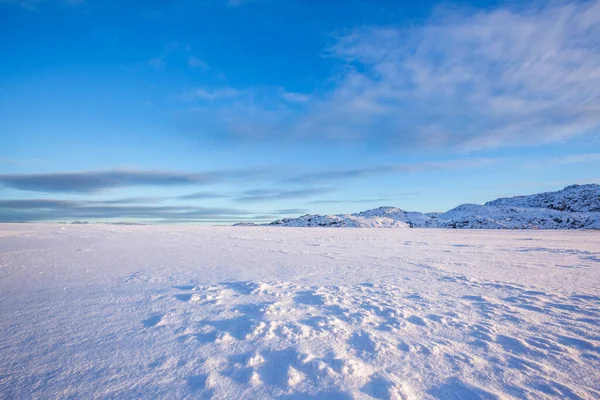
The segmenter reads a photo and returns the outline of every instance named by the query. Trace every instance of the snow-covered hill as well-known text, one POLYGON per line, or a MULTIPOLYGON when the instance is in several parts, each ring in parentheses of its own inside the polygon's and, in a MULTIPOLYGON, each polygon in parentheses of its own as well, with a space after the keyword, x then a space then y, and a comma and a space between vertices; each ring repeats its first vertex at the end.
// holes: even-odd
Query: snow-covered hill
POLYGON ((513 207, 464 204, 438 216, 438 227, 449 228, 478 229, 600 229, 600 213, 558 211, 542 208, 513 207))
POLYGON ((269 225, 281 225, 299 227, 360 227, 383 228, 404 228, 411 227, 405 212, 400 209, 391 207, 380 207, 380 208, 349 215, 305 215, 298 218, 286 218, 274 222, 269 225))
POLYGON ((502 198, 486 203, 486 206, 501 207, 516 207, 539 208, 546 208, 559 211, 584 212, 600 212, 600 186, 596 184, 590 184, 586 185, 572 185, 567 187, 560 191, 543 193, 525 196, 520 196, 509 198, 502 198))
POLYGON ((353 214, 325 215, 306 215, 296 218, 286 218, 275 221, 269 224, 275 226, 304 227, 357 227, 380 228, 445 228, 468 229, 600 229, 600 186, 596 184, 587 185, 571 185, 560 191, 508 198, 503 198, 488 202, 484 205, 464 204, 444 213, 424 213, 407 211, 394 207, 381 207, 353 214))

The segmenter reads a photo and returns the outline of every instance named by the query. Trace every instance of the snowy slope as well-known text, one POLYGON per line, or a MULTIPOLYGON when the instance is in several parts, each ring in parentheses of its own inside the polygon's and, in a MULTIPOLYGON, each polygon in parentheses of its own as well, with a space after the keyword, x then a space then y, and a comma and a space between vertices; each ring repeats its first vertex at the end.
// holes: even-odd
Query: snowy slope
POLYGON ((486 206, 503 207, 538 208, 546 208, 560 211, 583 212, 600 212, 600 186, 596 184, 589 184, 587 185, 575 185, 569 186, 560 191, 543 193, 526 196, 520 196, 509 198, 502 198, 486 203, 486 206))
POLYGON ((0 226, 0 399, 192 399, 543 399, 600 399, 600 235, 587 231, 505 231, 398 229, 326 229, 69 225, 14 224, 0 226))
POLYGON ((325 215, 306 215, 296 218, 287 218, 273 222, 271 225, 280 225, 296 227, 353 227, 386 228, 405 228, 410 227, 410 225, 404 211, 396 208, 386 207, 381 208, 350 215, 335 215, 331 216, 325 215))
POLYGON ((499 199, 489 202, 484 205, 465 204, 443 213, 433 213, 425 214, 407 211, 393 207, 382 207, 353 214, 329 215, 306 215, 296 218, 286 218, 275 221, 269 225, 297 227, 339 227, 404 228, 408 227, 419 228, 487 229, 600 229, 600 186, 595 184, 570 186, 560 191, 533 195, 499 199))
POLYGON ((278 226, 303 227, 339 227, 382 228, 406 228, 418 226, 421 227, 437 227, 437 222, 431 215, 414 212, 405 211, 401 209, 393 207, 381 207, 369 210, 353 214, 327 215, 311 215, 307 214, 297 218, 286 218, 272 222, 268 225, 278 226))
POLYGON ((462 205, 438 216, 439 227, 454 228, 516 229, 599 229, 600 213, 582 212, 564 212, 543 208, 524 208, 500 206, 462 205))

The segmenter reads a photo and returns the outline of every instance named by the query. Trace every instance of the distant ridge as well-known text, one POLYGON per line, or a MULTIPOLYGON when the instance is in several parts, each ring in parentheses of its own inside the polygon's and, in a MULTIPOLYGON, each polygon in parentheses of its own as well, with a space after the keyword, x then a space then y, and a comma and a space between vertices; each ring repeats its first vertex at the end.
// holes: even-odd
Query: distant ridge
MULTIPOLYGON (((600 185, 594 184, 572 185, 558 191, 506 198, 501 198, 485 203, 485 205, 463 204, 444 213, 424 213, 407 211, 394 207, 381 207, 352 214, 324 215, 304 215, 297 218, 284 218, 264 225, 294 227, 343 227, 366 228, 440 228, 463 229, 600 229, 600 185)), ((234 226, 256 226, 260 224, 241 223, 234 226)))

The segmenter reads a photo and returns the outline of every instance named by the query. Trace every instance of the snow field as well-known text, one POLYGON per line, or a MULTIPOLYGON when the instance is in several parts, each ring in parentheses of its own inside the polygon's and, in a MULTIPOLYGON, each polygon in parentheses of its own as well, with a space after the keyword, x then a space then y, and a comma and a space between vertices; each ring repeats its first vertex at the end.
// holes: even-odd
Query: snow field
POLYGON ((550 398, 591 399, 600 397, 600 236, 593 232, 553 232, 311 229, 9 225, 0 233, 0 398, 224 398, 493 399, 550 398))

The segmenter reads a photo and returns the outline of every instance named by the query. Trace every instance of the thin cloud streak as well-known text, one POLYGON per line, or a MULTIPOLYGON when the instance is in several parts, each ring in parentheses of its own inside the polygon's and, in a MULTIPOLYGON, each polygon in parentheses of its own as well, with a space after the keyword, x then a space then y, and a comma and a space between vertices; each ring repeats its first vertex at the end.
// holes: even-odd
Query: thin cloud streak
POLYGON ((192 193, 184 195, 179 196, 174 199, 179 200, 190 200, 207 199, 211 199, 226 198, 230 197, 230 195, 221 193, 213 192, 195 192, 197 193, 192 193))
POLYGON ((165 206, 102 205, 96 202, 45 199, 18 199, 16 200, 0 200, 0 222, 40 221, 74 219, 111 219, 120 218, 155 219, 159 218, 167 220, 180 219, 210 220, 236 218, 254 214, 246 210, 217 207, 165 206))
POLYGON ((578 163, 584 163, 596 161, 600 161, 600 153, 589 153, 587 154, 582 154, 572 155, 561 157, 556 158, 552 161, 559 163, 567 164, 578 163))
POLYGON ((247 169, 246 170, 216 171, 200 173, 186 173, 155 171, 129 171, 125 170, 53 173, 41 174, 6 174, 0 175, 0 185, 14 189, 50 193, 54 192, 61 193, 77 193, 84 194, 97 193, 109 189, 136 186, 167 186, 200 185, 259 176, 265 173, 264 169, 257 170, 247 169))
POLYGON ((308 188, 292 190, 276 190, 262 189, 250 190, 243 192, 240 196, 236 198, 236 201, 241 202, 259 202, 279 200, 294 199, 310 197, 317 195, 330 193, 335 191, 336 188, 322 187, 320 188, 308 188))
POLYGON ((392 174, 402 174, 414 172, 429 171, 459 168, 475 168, 493 165, 506 161, 504 158, 481 158, 479 159, 469 159, 440 162, 430 162, 407 164, 401 164, 373 167, 368 167, 351 169, 333 170, 302 174, 287 180, 290 183, 311 183, 329 181, 334 181, 392 174))
POLYGON ((9 158, 0 158, 0 164, 16 165, 18 166, 31 165, 38 164, 41 162, 38 160, 33 160, 9 158))
MULTIPOLYGON (((512 184, 497 185, 483 186, 476 189, 483 190, 497 189, 518 188, 524 188, 546 186, 560 186, 577 184, 581 185, 590 184, 600 184, 600 178, 591 178, 587 179, 565 181, 564 180, 558 181, 550 181, 528 182, 524 182, 512 184)), ((515 195, 511 195, 497 196, 498 197, 510 197, 515 195)))
POLYGON ((173 198, 176 200, 192 200, 215 199, 227 199, 238 202, 249 202, 254 203, 278 200, 299 199, 324 194, 331 193, 337 189, 323 186, 319 188, 306 188, 290 190, 268 189, 252 189, 236 193, 199 192, 180 196, 173 198))
POLYGON ((96 221, 120 219, 133 219, 135 223, 219 222, 258 221, 272 220, 283 214, 302 214, 309 211, 304 209, 279 209, 268 213, 254 212, 236 208, 185 206, 128 205, 127 200, 137 204, 138 200, 133 199, 121 199, 118 204, 111 200, 105 201, 85 201, 50 199, 22 199, 0 200, 0 222, 68 221, 74 221, 91 220, 96 221))
POLYGON ((161 197, 128 197, 130 198, 125 198, 105 200, 90 200, 86 202, 89 204, 102 204, 106 205, 133 204, 153 204, 161 202, 169 198, 161 197))
POLYGON ((379 198, 351 199, 345 199, 323 200, 311 201, 310 204, 338 204, 349 203, 353 204, 368 203, 381 203, 389 201, 394 201, 400 198, 407 198, 416 196, 422 194, 419 192, 413 192, 409 193, 403 193, 395 195, 391 197, 379 198))
POLYGON ((176 197, 175 200, 185 200, 208 199, 224 198, 238 202, 249 202, 254 203, 261 202, 265 202, 277 200, 300 199, 323 194, 330 193, 338 189, 327 187, 311 188, 306 188, 289 190, 269 189, 252 189, 236 193, 198 192, 176 197))
POLYGON ((298 214, 305 214, 310 210, 304 209, 278 209, 280 210, 274 210, 277 212, 275 213, 281 215, 298 214))

